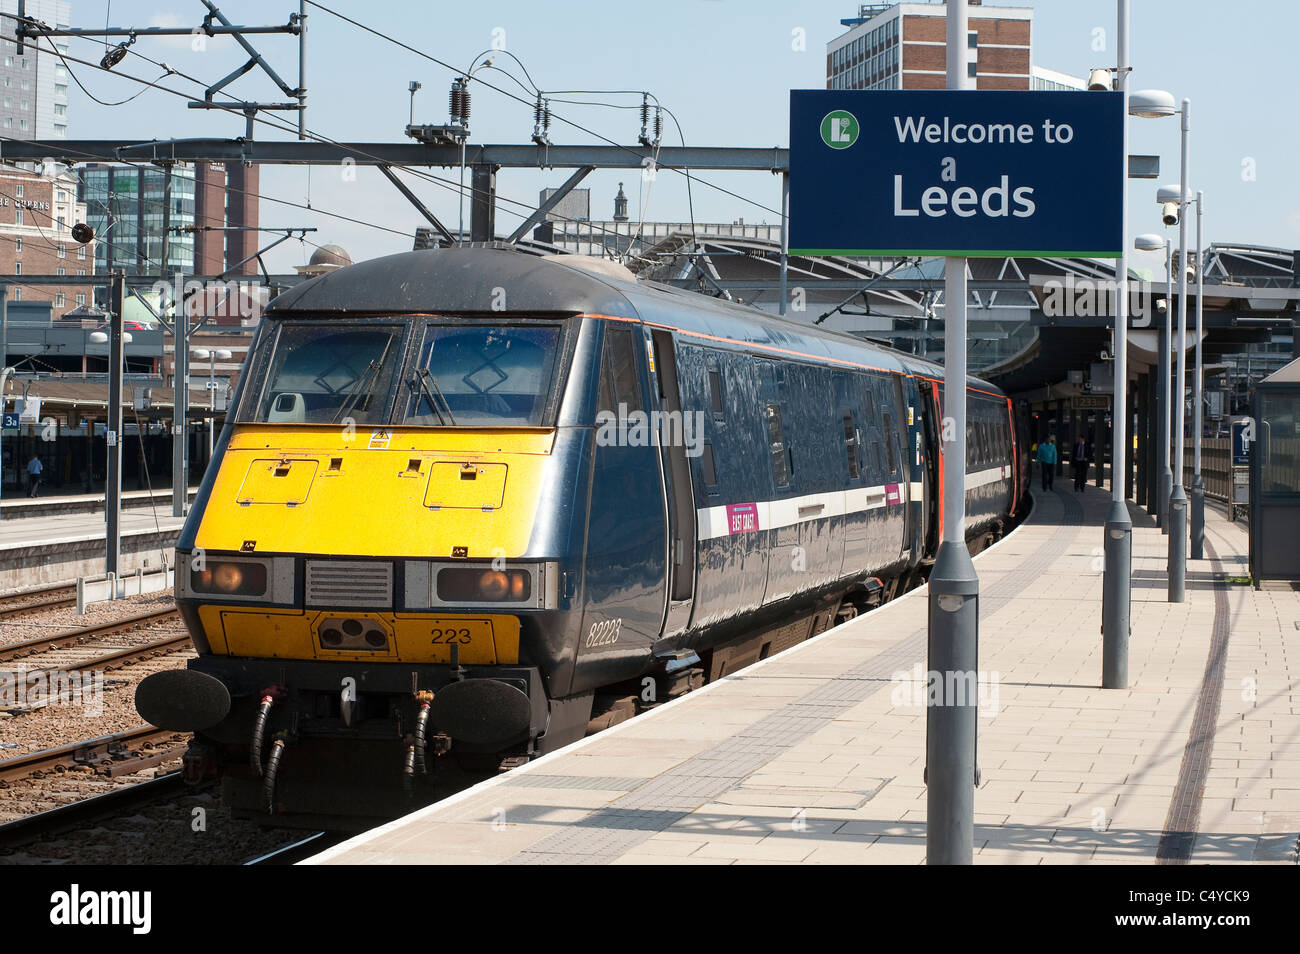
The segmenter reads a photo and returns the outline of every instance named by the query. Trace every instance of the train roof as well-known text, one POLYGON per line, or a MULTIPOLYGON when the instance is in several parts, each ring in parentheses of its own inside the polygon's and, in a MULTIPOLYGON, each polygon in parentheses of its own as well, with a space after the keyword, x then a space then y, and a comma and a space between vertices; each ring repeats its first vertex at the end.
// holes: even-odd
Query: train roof
MULTIPOLYGON (((565 262, 566 256, 541 257, 499 247, 471 246, 397 253, 340 268, 289 289, 269 304, 267 314, 272 317, 353 314, 465 314, 506 313, 598 314, 642 320, 714 339, 721 346, 765 348, 796 357, 848 362, 882 369, 942 377, 942 366, 847 334, 778 316, 757 309, 662 284, 622 279, 565 262)), ((971 376, 970 384, 996 391, 989 383, 971 376)))

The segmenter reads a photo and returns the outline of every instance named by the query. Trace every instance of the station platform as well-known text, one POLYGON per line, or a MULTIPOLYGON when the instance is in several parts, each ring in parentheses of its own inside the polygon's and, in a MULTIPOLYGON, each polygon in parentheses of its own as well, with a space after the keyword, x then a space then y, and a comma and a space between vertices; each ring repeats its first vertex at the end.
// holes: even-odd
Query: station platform
MULTIPOLYGON (((0 501, 0 521, 69 513, 104 513, 107 496, 103 492, 76 494, 48 494, 32 498, 10 490, 5 498, 0 501)), ((169 514, 171 510, 172 493, 170 487, 151 491, 146 490, 126 491, 122 492, 122 510, 150 509, 169 514)), ((197 487, 190 487, 188 498, 192 501, 197 493, 197 487)))
MULTIPOLYGON (((46 584, 69 582, 80 576, 102 575, 104 568, 105 538, 105 517, 102 506, 98 512, 57 511, 39 516, 10 517, 7 513, 0 521, 0 594, 46 584)), ((172 517, 170 501, 165 505, 133 507, 122 511, 120 520, 121 542, 120 573, 133 572, 138 568, 156 569, 164 562, 173 563, 172 549, 185 519, 172 517)))
MULTIPOLYGON (((975 864, 1295 862, 1300 825, 1300 631, 1300 591, 1252 589, 1246 584, 1246 533, 1207 507, 1206 560, 1188 563, 1186 603, 1166 602, 1166 539, 1147 514, 1135 506, 1130 689, 1101 690, 1102 530, 1110 494, 1091 488, 1038 493, 1034 512, 1019 529, 975 560, 981 583, 980 666, 990 679, 977 730, 982 783, 975 795, 975 864)), ((328 849, 303 864, 535 864, 922 863, 925 859, 926 790, 922 780, 925 738, 926 592, 923 588, 800 645, 618 726, 328 849)))

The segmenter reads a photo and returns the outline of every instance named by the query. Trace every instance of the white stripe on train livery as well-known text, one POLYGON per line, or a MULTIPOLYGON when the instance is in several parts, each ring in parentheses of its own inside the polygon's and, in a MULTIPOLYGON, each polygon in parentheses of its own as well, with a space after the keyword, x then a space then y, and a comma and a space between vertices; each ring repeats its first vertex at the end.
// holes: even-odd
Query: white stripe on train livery
MULTIPOLYGON (((921 481, 881 485, 774 500, 708 507, 697 510, 698 539, 703 540, 724 537, 729 535, 790 526, 805 521, 870 511, 920 500, 923 488, 921 481)), ((1010 477, 1011 469, 1008 465, 966 474, 966 494, 981 487, 1010 477)))

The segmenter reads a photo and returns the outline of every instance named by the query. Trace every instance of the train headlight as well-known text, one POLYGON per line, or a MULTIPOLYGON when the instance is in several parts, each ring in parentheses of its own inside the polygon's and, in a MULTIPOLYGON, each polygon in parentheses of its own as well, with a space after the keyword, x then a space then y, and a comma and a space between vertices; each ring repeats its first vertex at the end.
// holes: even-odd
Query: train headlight
POLYGON ((532 578, 529 571, 522 569, 498 570, 468 567, 442 568, 437 574, 437 595, 440 601, 447 603, 477 602, 490 603, 513 602, 527 602, 532 594, 532 578))
POLYGON ((224 561, 208 559, 203 569, 191 569, 190 586, 192 592, 206 594, 248 596, 261 596, 266 594, 268 581, 267 569, 263 564, 240 561, 224 561))

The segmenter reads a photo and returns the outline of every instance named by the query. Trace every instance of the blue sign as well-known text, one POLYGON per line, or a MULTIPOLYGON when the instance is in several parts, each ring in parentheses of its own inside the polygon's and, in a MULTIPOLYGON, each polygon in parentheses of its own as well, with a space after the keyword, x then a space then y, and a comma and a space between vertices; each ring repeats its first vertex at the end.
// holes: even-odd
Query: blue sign
POLYGON ((16 428, 20 427, 20 418, 18 414, 14 413, 4 413, 3 416, 2 426, 5 428, 16 428))
POLYGON ((1254 427, 1254 421, 1250 418, 1231 421, 1232 459, 1233 466, 1248 466, 1250 462, 1249 451, 1249 445, 1253 435, 1254 427))
POLYGON ((790 252, 801 254, 872 255, 1118 257, 1122 246, 1121 199, 1125 173, 1122 96, 1116 92, 792 90, 790 105, 790 252))

